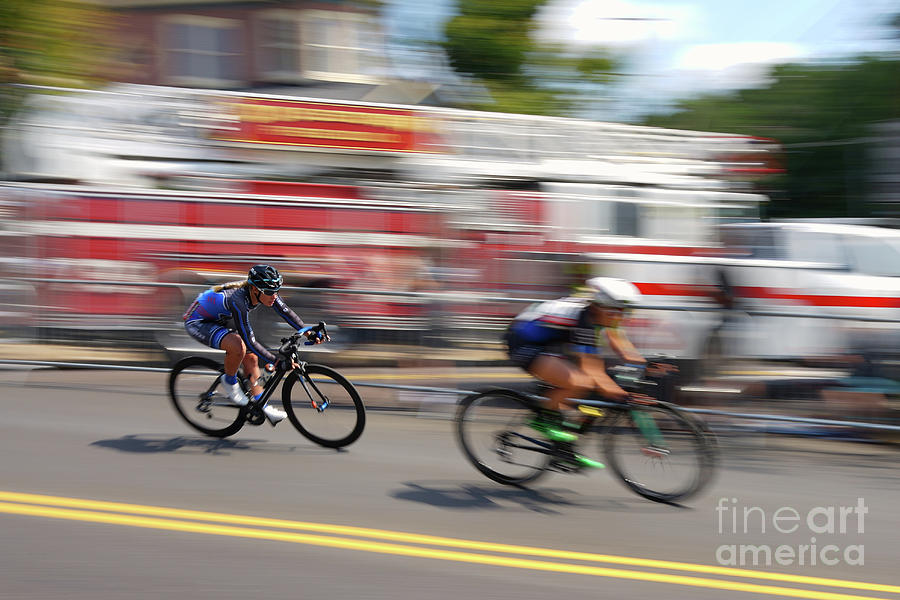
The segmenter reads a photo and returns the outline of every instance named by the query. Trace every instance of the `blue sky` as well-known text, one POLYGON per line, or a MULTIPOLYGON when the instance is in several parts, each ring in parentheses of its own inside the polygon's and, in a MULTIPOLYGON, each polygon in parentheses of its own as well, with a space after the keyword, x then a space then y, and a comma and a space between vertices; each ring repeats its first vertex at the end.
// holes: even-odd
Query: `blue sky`
MULTIPOLYGON (((628 57, 629 83, 614 92, 603 109, 612 120, 624 118, 638 106, 657 106, 672 98, 709 91, 720 91, 765 83, 764 75, 771 64, 799 60, 831 59, 898 46, 887 41, 888 30, 881 25, 889 15, 900 13, 900 0, 685 0, 550 0, 539 13, 539 37, 576 46, 604 45, 623 51, 628 57)), ((390 0, 387 4, 387 25, 393 38, 439 39, 443 22, 454 13, 453 0, 390 0)))

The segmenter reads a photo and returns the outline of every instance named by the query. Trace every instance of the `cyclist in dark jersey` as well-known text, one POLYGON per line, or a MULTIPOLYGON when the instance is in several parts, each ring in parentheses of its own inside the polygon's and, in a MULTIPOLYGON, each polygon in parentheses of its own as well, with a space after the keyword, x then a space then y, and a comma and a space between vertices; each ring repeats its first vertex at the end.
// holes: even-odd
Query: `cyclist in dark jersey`
MULTIPOLYGON (((240 407, 246 405, 250 400, 240 388, 236 375, 241 364, 251 383, 253 395, 258 399, 262 392, 262 387, 257 384, 260 374, 260 360, 265 364, 268 371, 273 371, 278 358, 257 341, 249 320, 249 313, 260 305, 271 307, 290 325, 299 331, 304 325, 303 320, 291 310, 277 294, 283 283, 283 277, 275 268, 263 264, 254 266, 249 270, 247 279, 215 286, 201 293, 184 314, 185 328, 189 335, 205 345, 225 351, 223 384, 231 401, 240 407)), ((273 425, 287 417, 286 412, 267 404, 262 410, 273 425)), ((325 340, 313 333, 308 333, 309 339, 317 344, 325 340)))
MULTIPOLYGON (((634 285, 621 279, 598 277, 586 281, 590 296, 563 298, 531 305, 516 317, 507 333, 508 353, 514 363, 552 387, 541 412, 529 425, 556 442, 573 443, 577 436, 565 427, 561 410, 570 406, 567 398, 582 398, 594 389, 608 400, 619 401, 626 399, 628 395, 606 372, 606 361, 620 359, 630 364, 643 365, 647 362, 635 348, 619 326, 626 310, 640 300, 640 293, 634 285)), ((603 466, 583 457, 575 457, 588 466, 603 466)))

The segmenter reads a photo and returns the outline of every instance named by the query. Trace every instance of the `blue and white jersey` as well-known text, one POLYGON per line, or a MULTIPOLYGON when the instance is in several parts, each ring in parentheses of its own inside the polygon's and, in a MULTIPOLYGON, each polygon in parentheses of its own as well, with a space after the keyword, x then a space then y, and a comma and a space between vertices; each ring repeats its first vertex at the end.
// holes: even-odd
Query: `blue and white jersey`
POLYGON ((565 351, 600 355, 604 358, 613 358, 617 356, 610 346, 605 327, 596 326, 590 318, 588 302, 583 299, 570 297, 530 305, 515 318, 510 328, 509 338, 511 344, 533 345, 547 347, 559 347, 565 351))
MULTIPOLYGON (((213 323, 234 329, 241 337, 248 349, 267 362, 274 362, 276 357, 256 340, 249 319, 249 312, 263 304, 251 305, 249 288, 245 286, 215 291, 214 287, 201 293, 189 307, 183 318, 185 322, 200 320, 213 323)), ((284 302, 277 293, 272 308, 290 325, 298 330, 303 327, 303 321, 284 302)))

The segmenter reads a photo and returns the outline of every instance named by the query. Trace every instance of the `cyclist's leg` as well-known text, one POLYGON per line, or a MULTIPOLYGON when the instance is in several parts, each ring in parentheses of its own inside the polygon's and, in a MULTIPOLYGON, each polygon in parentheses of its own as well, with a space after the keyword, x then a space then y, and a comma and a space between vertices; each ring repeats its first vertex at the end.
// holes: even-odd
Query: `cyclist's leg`
POLYGON ((237 334, 216 322, 199 320, 185 321, 185 330, 192 338, 204 345, 216 349, 220 349, 226 352, 224 364, 225 373, 234 376, 237 372, 245 350, 242 340, 237 334))
POLYGON ((249 379, 253 396, 257 397, 261 394, 263 390, 262 386, 258 385, 258 381, 260 376, 260 370, 258 358, 253 352, 247 352, 244 356, 241 363, 245 373, 249 379))
POLYGON ((555 387, 547 395, 548 399, 543 406, 550 412, 551 416, 544 415, 545 423, 537 423, 537 428, 557 443, 557 457, 559 461, 575 467, 604 468, 603 464, 577 453, 575 447, 577 436, 572 430, 573 425, 564 423, 561 410, 572 406, 568 398, 581 398, 592 389, 593 380, 575 364, 561 356, 550 354, 539 354, 529 366, 529 372, 555 387))
POLYGON ((508 355, 513 363, 532 375, 553 387, 547 395, 548 399, 543 406, 546 410, 557 411, 568 405, 564 399, 571 397, 579 397, 586 394, 591 385, 589 377, 580 370, 575 364, 558 354, 550 352, 546 347, 533 344, 520 344, 512 337, 509 346, 508 355))
POLYGON ((564 399, 578 394, 578 384, 581 379, 578 375, 576 367, 558 355, 547 353, 546 348, 535 346, 521 346, 512 348, 510 354, 513 361, 527 372, 549 384, 551 388, 536 417, 528 423, 531 427, 557 442, 573 442, 578 437, 571 431, 567 431, 560 409, 568 404, 564 399))
POLYGON ((237 384, 236 374, 244 356, 245 348, 242 340, 236 333, 217 323, 203 320, 194 320, 185 323, 185 328, 189 335, 205 345, 215 349, 225 350, 224 369, 225 374, 222 380, 233 403, 243 407, 248 401, 244 393, 237 384))
POLYGON ((543 405, 547 410, 560 411, 565 408, 571 407, 571 403, 566 400, 570 398, 580 398, 587 394, 592 387, 593 383, 590 377, 575 364, 559 355, 542 353, 536 356, 527 369, 529 373, 551 385, 553 389, 547 393, 548 401, 543 405))
POLYGON ((562 416, 560 409, 568 404, 564 399, 585 394, 587 390, 580 388, 590 384, 589 378, 572 363, 560 355, 551 352, 544 346, 519 342, 515 336, 511 335, 508 338, 508 353, 512 362, 530 374, 550 385, 552 389, 546 394, 548 399, 542 404, 542 410, 530 425, 557 441, 574 441, 574 435, 569 432, 562 431, 562 416))
MULTIPOLYGON (((246 352, 241 361, 245 374, 249 380, 252 399, 259 402, 264 388, 258 384, 260 376, 260 369, 257 355, 251 352, 246 352)), ((263 412, 269 420, 273 426, 288 417, 286 412, 267 402, 262 408, 263 412)))
POLYGON ((224 366, 226 375, 235 376, 247 353, 246 348, 243 341, 237 333, 233 332, 228 332, 222 337, 218 343, 218 348, 225 351, 224 366))

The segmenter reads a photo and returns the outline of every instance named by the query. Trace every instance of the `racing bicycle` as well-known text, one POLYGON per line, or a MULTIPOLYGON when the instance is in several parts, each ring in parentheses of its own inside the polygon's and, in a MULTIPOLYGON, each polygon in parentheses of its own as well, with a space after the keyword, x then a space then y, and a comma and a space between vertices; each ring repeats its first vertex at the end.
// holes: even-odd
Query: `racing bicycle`
POLYGON ((616 367, 610 371, 616 380, 630 395, 626 401, 619 403, 604 401, 595 396, 576 401, 580 421, 567 425, 578 437, 576 444, 551 441, 527 425, 537 414, 544 398, 534 393, 502 388, 494 388, 473 394, 461 400, 456 419, 457 439, 466 457, 482 474, 501 484, 524 486, 551 472, 569 473, 582 472, 587 468, 573 460, 575 453, 593 459, 602 451, 611 470, 626 487, 643 497, 656 502, 673 503, 684 501, 702 490, 710 481, 715 469, 717 453, 715 438, 703 423, 670 402, 658 400, 660 382, 646 379, 642 368, 616 367))
POLYGON ((266 419, 262 410, 283 379, 282 403, 290 421, 302 435, 321 446, 336 448, 347 446, 359 438, 365 426, 365 407, 357 390, 344 376, 329 367, 300 361, 301 346, 314 343, 303 339, 310 333, 329 340, 325 323, 321 321, 318 325, 304 328, 287 338, 282 338, 278 352, 283 359, 276 364, 274 372, 269 373, 263 370, 260 379, 264 390, 258 400, 252 399, 249 381, 240 370, 238 380, 242 389, 251 399, 248 405, 239 407, 231 403, 218 378, 225 372, 221 364, 207 357, 193 356, 182 359, 173 366, 168 381, 169 394, 177 412, 190 426, 206 435, 223 438, 235 434, 246 424, 260 426, 266 419), (292 368, 292 363, 298 363, 298 368, 292 368))

